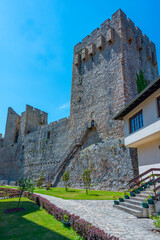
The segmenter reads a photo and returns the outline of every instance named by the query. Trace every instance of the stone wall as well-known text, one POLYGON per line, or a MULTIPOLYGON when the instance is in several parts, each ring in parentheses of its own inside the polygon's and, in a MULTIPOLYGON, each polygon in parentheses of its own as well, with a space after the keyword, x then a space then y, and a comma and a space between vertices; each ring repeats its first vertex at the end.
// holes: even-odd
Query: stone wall
MULTIPOLYGON (((123 138, 119 139, 107 138, 95 144, 93 144, 81 150, 78 155, 74 156, 67 169, 70 173, 71 178, 70 183, 71 181, 71 187, 78 188, 83 188, 84 186, 82 176, 84 169, 89 168, 93 165, 94 171, 91 173, 93 189, 110 190, 115 190, 119 189, 120 190, 125 189, 129 180, 138 174, 137 155, 135 149, 130 149, 123 146, 122 141, 123 143, 123 138)), ((60 187, 65 187, 61 179, 58 185, 60 187)))
POLYGON ((36 132, 34 132, 26 135, 24 139, 23 146, 23 153, 22 168, 21 166, 22 172, 22 176, 29 176, 35 179, 37 179, 41 171, 44 171, 44 174, 47 179, 53 179, 59 166, 63 162, 65 153, 68 149, 72 143, 72 138, 70 135, 70 122, 67 118, 53 124, 41 126, 36 132))
POLYGON ((47 125, 47 120, 48 114, 40 110, 27 105, 25 111, 20 116, 13 111, 13 109, 9 108, 7 121, 5 138, 0 137, 0 180, 16 181, 21 177, 31 177, 36 180, 43 170, 46 178, 55 184, 55 178, 59 181, 58 185, 62 187, 62 180, 57 177, 67 169, 71 172, 71 181, 73 187, 82 187, 82 181, 81 176, 84 169, 88 167, 90 160, 94 165, 93 182, 94 188, 101 189, 121 189, 125 187, 128 180, 138 174, 136 150, 124 148, 122 143, 123 133, 123 123, 120 121, 114 121, 113 116, 137 94, 136 79, 136 74, 142 69, 148 82, 152 81, 158 74, 155 45, 132 23, 120 9, 112 15, 112 20, 108 19, 98 28, 74 47, 71 101, 71 110, 69 119, 65 118, 47 125), (85 137, 83 140, 83 132, 85 137))

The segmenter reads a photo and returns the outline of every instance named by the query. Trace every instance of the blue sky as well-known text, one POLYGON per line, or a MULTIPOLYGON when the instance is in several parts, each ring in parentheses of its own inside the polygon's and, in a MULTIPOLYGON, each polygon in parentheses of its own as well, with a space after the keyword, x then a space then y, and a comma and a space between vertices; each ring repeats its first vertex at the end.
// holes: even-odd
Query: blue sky
POLYGON ((19 114, 25 110, 25 105, 28 104, 49 113, 49 122, 56 120, 69 115, 70 109, 71 85, 72 71, 73 49, 74 45, 81 41, 84 37, 88 35, 104 21, 108 18, 117 10, 121 8, 126 14, 157 46, 157 56, 160 63, 160 48, 159 44, 160 34, 160 0, 137 0, 132 1, 124 0, 98 0, 86 1, 60 0, 0 0, 0 132, 4 133, 7 114, 7 110, 10 106, 19 114))

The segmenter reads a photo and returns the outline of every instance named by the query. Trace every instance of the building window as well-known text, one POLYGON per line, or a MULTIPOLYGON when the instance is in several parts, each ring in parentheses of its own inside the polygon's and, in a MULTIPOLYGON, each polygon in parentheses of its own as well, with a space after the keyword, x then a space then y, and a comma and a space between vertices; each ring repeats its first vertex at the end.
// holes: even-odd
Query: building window
POLYGON ((157 101, 158 113, 158 117, 160 117, 160 95, 158 98, 157 96, 157 101))
POLYGON ((133 116, 129 119, 130 127, 130 133, 132 133, 143 127, 143 114, 142 110, 140 111, 133 116))

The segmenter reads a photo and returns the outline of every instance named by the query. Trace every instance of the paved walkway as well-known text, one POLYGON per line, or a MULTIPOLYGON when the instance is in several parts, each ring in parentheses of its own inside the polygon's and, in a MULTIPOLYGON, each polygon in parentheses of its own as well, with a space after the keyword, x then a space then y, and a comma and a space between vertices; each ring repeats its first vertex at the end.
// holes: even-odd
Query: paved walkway
POLYGON ((119 240, 160 240, 160 234, 155 233, 148 230, 153 227, 152 220, 148 219, 138 219, 134 216, 127 213, 121 211, 112 207, 114 201, 104 200, 65 200, 58 198, 42 194, 38 194, 47 199, 57 206, 61 208, 82 218, 88 221, 94 225, 102 229, 107 233, 112 234, 121 239, 119 240))

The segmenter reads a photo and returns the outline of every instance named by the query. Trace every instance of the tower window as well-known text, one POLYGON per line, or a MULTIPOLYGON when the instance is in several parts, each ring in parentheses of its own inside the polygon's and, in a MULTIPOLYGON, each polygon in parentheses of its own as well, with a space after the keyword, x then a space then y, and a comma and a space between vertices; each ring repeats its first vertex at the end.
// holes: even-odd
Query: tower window
POLYGON ((91 127, 94 127, 95 124, 93 119, 91 122, 91 127))
POLYGON ((138 130, 143 127, 143 113, 141 109, 140 111, 133 116, 129 119, 130 129, 130 133, 132 133, 138 130))
POLYGON ((160 96, 158 97, 157 98, 157 103, 158 113, 158 117, 160 117, 160 96))
POLYGON ((91 118, 92 120, 95 116, 95 113, 93 111, 91 114, 91 118))
POLYGON ((18 132, 16 132, 15 139, 14 138, 14 143, 17 143, 18 139, 18 132))
POLYGON ((47 139, 50 139, 50 131, 48 131, 47 135, 47 139))

